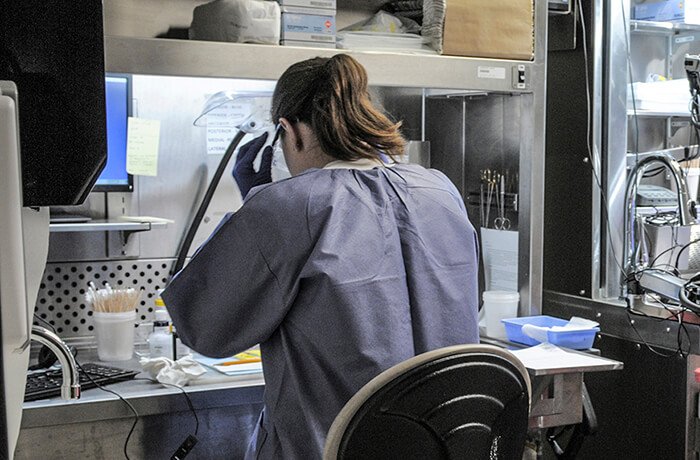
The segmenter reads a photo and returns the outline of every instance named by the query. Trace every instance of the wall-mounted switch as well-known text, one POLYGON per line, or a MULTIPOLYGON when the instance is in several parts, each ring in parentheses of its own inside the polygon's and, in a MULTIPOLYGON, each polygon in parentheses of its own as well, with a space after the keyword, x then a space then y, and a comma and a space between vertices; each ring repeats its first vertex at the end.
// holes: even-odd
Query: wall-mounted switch
POLYGON ((521 90, 528 89, 530 85, 529 80, 529 69, 523 64, 518 64, 512 68, 512 82, 513 88, 521 90))

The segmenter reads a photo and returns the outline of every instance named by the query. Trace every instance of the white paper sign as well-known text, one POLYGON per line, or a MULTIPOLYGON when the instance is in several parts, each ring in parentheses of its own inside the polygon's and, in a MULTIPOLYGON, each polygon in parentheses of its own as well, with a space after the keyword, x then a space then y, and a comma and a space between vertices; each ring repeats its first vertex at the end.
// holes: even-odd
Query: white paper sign
POLYGON ((485 283, 485 290, 493 290, 518 291, 518 232, 483 228, 481 228, 482 258, 484 267, 485 283))
POLYGON ((238 130, 236 126, 240 125, 250 113, 251 109, 251 104, 247 102, 237 102, 233 101, 225 104, 211 111, 207 115, 207 154, 224 154, 234 136, 238 130))
POLYGON ((506 79, 506 69, 503 67, 479 66, 477 72, 477 77, 481 79, 506 79))

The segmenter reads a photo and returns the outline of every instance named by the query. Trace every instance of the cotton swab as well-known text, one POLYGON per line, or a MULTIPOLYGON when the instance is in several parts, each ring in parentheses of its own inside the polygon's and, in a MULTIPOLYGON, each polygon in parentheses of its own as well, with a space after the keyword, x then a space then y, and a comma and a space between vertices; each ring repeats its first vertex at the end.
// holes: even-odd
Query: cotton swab
POLYGON ((133 288, 120 289, 122 288, 113 289, 105 282, 105 289, 97 289, 92 281, 90 282, 88 288, 85 298, 88 303, 92 305, 93 310, 97 312, 127 312, 135 310, 137 304, 139 300, 141 292, 133 288))

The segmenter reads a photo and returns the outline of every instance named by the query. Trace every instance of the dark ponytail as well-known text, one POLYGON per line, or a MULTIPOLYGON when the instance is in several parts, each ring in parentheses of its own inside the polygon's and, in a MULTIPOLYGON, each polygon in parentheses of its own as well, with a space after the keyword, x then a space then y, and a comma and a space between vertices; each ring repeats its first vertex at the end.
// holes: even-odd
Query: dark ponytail
POLYGON ((272 104, 272 119, 276 124, 282 116, 293 122, 302 121, 309 124, 318 138, 321 147, 325 153, 341 160, 356 160, 362 158, 377 158, 380 152, 390 156, 397 156, 404 153, 405 141, 399 131, 401 123, 394 123, 372 104, 368 91, 367 74, 364 68, 353 58, 344 54, 339 54, 329 58, 315 58, 292 65, 280 78, 275 89, 272 104))

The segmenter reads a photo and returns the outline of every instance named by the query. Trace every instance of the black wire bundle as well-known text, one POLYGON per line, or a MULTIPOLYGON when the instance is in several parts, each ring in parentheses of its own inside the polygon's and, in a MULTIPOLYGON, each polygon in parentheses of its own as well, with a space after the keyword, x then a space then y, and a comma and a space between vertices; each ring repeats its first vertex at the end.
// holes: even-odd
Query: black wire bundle
MULTIPOLYGON (((700 306, 697 302, 700 297, 700 285, 696 284, 700 279, 700 272, 689 279, 680 290, 680 305, 670 305, 658 298, 652 297, 669 315, 668 317, 657 317, 648 315, 640 311, 633 309, 629 298, 626 298, 626 311, 629 324, 639 339, 649 351, 659 356, 667 358, 678 356, 685 358, 690 354, 691 350, 690 334, 683 319, 684 313, 692 313, 700 316, 700 306), (672 318, 678 322, 678 327, 676 335, 676 350, 670 354, 661 352, 653 347, 646 341, 637 328, 631 315, 639 316, 658 321, 665 321, 672 318), (687 343, 684 350, 684 342, 687 343)), ((634 280, 638 281, 643 273, 650 271, 667 273, 674 276, 678 276, 678 270, 675 268, 671 271, 654 267, 649 267, 630 274, 627 278, 628 283, 634 280)), ((652 264, 663 254, 680 246, 674 246, 659 254, 653 261, 652 264)), ((699 238, 681 247, 681 251, 700 240, 699 238)))
POLYGON ((681 305, 696 314, 700 315, 700 304, 698 304, 698 300, 700 300, 700 285, 698 285, 696 281, 700 281, 700 273, 697 273, 686 282, 680 292, 680 301, 681 305))
POLYGON ((690 107, 691 117, 691 122, 697 130, 700 125, 700 102, 698 97, 699 93, 699 88, 700 81, 697 72, 691 71, 686 71, 687 78, 689 82, 691 97, 690 107))
MULTIPOLYGON (((123 452, 126 459, 130 460, 128 453, 128 444, 140 418, 138 413, 132 404, 118 393, 101 385, 92 378, 89 373, 85 372, 80 363, 76 359, 76 363, 82 373, 98 388, 104 391, 112 394, 116 396, 128 406, 134 417, 134 421, 127 435, 123 448, 123 452)), ((195 420, 195 428, 194 435, 197 436, 199 427, 199 420, 195 409, 190 397, 183 388, 177 385, 160 382, 154 379, 140 377, 133 380, 142 380, 160 384, 178 389, 182 392, 186 399, 189 408, 192 413, 195 420)))
POLYGON ((669 319, 651 316, 633 309, 627 298, 627 304, 626 311, 629 324, 639 339, 649 351, 661 357, 668 358, 672 358, 678 356, 685 358, 690 354, 691 350, 690 334, 683 320, 683 314, 689 310, 682 308, 678 311, 674 311, 662 302, 658 302, 670 315, 670 316, 678 321, 679 325, 676 336, 677 344, 676 350, 672 353, 664 353, 654 348, 646 341, 637 328, 632 316, 638 316, 660 322, 669 319), (683 334, 687 343, 686 350, 683 349, 683 334))
MULTIPOLYGON (((700 88, 699 74, 697 72, 686 70, 686 74, 689 84, 689 90, 691 95, 690 108, 691 118, 690 120, 693 127, 698 144, 700 144, 700 96, 699 92, 700 88)), ((684 161, 688 161, 700 157, 700 146, 695 148, 695 153, 691 155, 690 152, 690 147, 686 148, 684 161)))

